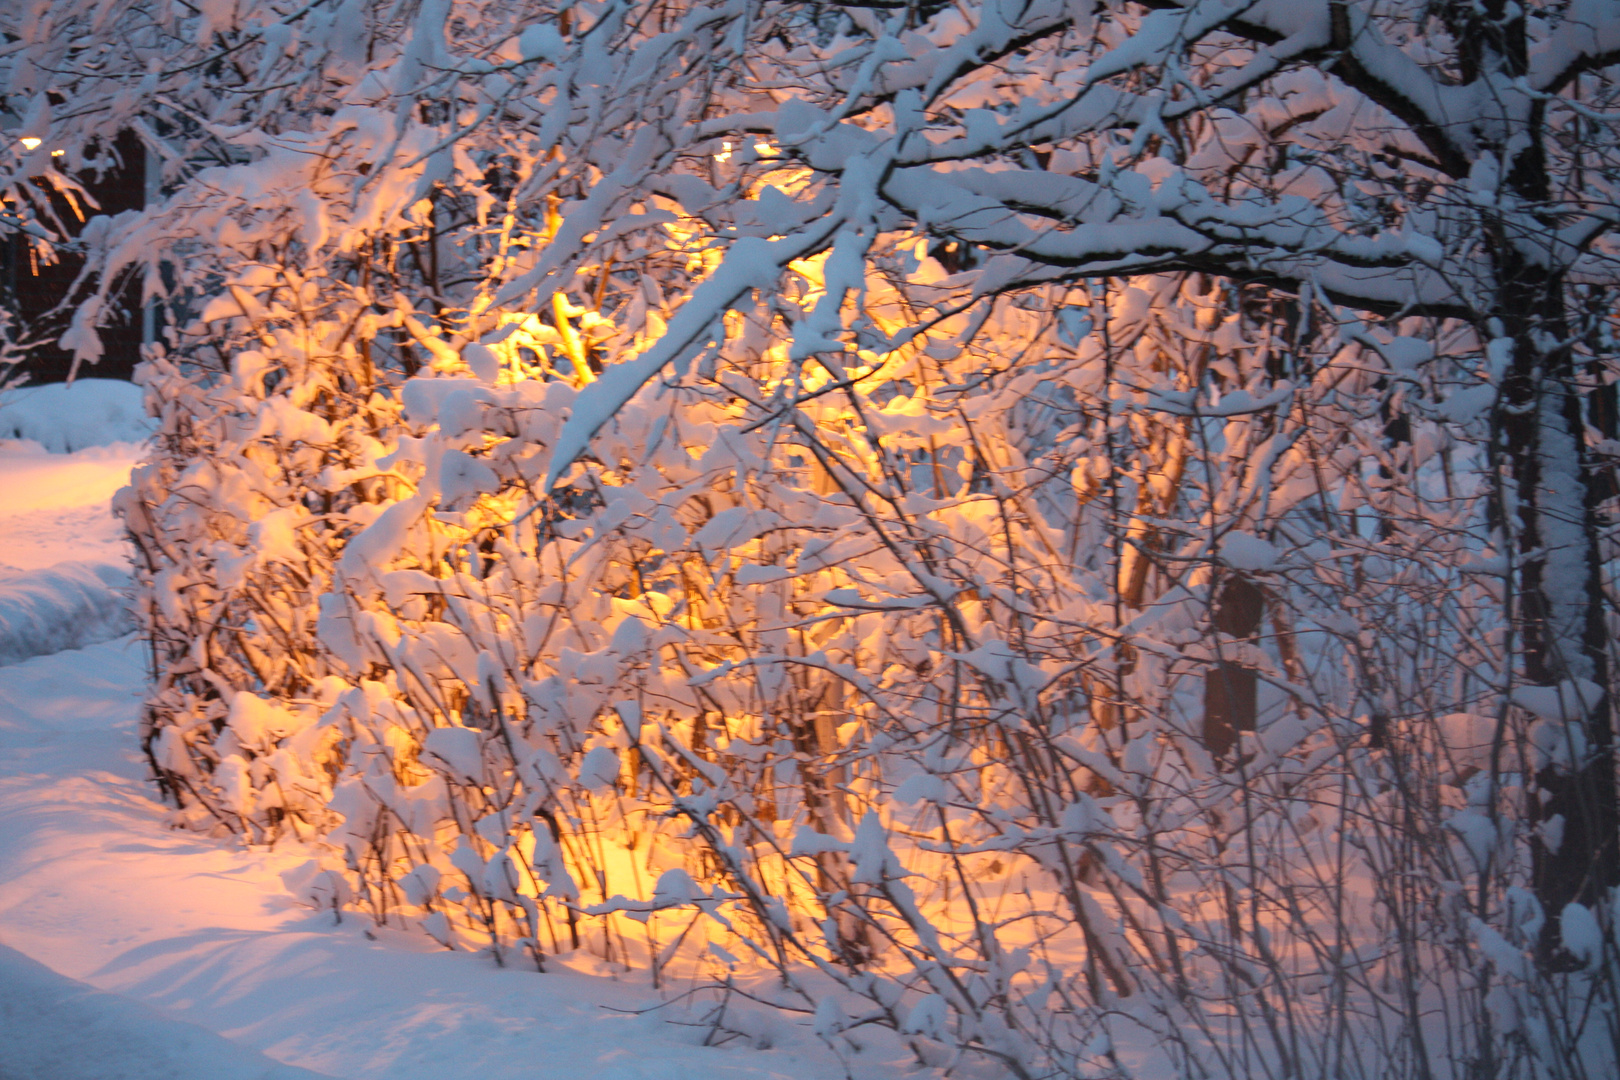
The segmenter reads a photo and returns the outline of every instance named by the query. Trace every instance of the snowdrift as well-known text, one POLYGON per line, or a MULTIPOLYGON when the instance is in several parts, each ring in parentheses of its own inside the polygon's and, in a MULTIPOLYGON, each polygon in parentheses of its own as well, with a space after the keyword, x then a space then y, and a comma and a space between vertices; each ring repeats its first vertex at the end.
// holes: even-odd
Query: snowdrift
POLYGON ((118 442, 140 442, 154 429, 143 408, 141 388, 132 383, 110 379, 78 379, 72 383, 20 387, 0 393, 0 439, 34 440, 53 453, 65 453, 118 442))
POLYGON ((0 665, 15 663, 28 658, 106 641, 133 630, 126 592, 131 580, 126 568, 104 563, 69 562, 41 571, 0 576, 0 665))
POLYGON ((186 1077, 214 1080, 312 1080, 321 1074, 279 1063, 197 1026, 167 1018, 153 1009, 69 979, 9 948, 0 945, 0 1060, 5 1061, 5 1075, 34 1080, 171 1080, 186 1077))

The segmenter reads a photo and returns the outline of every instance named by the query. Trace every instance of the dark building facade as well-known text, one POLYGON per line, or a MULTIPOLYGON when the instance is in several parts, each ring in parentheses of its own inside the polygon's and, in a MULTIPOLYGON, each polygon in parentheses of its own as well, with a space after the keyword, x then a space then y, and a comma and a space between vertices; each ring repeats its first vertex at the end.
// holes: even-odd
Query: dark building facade
MULTIPOLYGON (((24 238, 16 234, 0 242, 0 295, 16 317, 18 338, 35 343, 11 374, 25 374, 31 384, 66 381, 72 369, 73 355, 56 343, 71 321, 73 301, 88 292, 82 284, 75 296, 68 296, 83 265, 83 259, 69 252, 60 252, 54 264, 37 258, 24 238)), ((119 165, 101 173, 76 177, 98 206, 82 208, 87 218, 96 214, 114 214, 144 206, 147 182, 145 149, 133 133, 124 132, 113 146, 119 165)), ((120 287, 118 307, 109 324, 102 326, 103 355, 94 365, 81 365, 79 376, 129 379, 139 358, 144 333, 139 280, 131 280, 120 287)), ((58 195, 51 196, 58 218, 75 233, 83 226, 67 201, 58 195)))

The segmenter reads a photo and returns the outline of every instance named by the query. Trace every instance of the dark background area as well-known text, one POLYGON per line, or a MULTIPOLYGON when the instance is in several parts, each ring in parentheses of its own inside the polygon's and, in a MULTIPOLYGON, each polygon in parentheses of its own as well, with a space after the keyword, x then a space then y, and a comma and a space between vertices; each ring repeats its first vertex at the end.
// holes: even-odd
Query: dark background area
MULTIPOLYGON (((30 384, 66 381, 72 369, 73 355, 55 343, 71 322, 72 304, 61 306, 83 265, 81 257, 62 251, 52 264, 35 258, 24 236, 14 235, 0 240, 0 300, 13 312, 19 324, 15 329, 20 339, 41 342, 28 350, 24 359, 0 379, 24 374, 30 384)), ((96 214, 114 214, 144 206, 146 185, 144 148, 132 132, 121 133, 113 148, 120 165, 100 173, 75 177, 99 206, 96 210, 84 207, 87 218, 96 214)), ((143 335, 139 280, 131 278, 119 291, 119 309, 109 324, 101 327, 103 354, 97 363, 80 365, 79 376, 129 379, 138 360, 143 335)), ((76 234, 82 226, 66 199, 53 194, 51 200, 59 219, 76 234)), ((85 296, 90 286, 81 285, 75 296, 85 296)))

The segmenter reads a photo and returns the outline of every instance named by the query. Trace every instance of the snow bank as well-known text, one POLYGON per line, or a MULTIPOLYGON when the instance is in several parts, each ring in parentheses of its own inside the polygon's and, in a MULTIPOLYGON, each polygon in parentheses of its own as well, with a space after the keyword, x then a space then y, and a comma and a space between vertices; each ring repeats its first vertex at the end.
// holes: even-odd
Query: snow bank
POLYGON ((126 482, 141 449, 132 443, 93 446, 70 453, 50 453, 37 441, 0 441, 0 665, 111 639, 133 628, 124 592, 129 585, 128 550, 121 523, 111 515, 111 495, 126 482))
POLYGON ((134 629, 125 593, 131 582, 128 570, 108 563, 65 562, 47 570, 0 576, 0 665, 110 640, 134 629))
POLYGON ((72 383, 21 387, 0 393, 0 439, 32 440, 53 453, 63 453, 120 442, 139 442, 150 436, 155 422, 144 414, 142 388, 121 380, 85 378, 72 383))
POLYGON ((0 945, 0 1056, 6 1075, 33 1080, 183 1080, 206 1077, 210 1080, 299 1080, 322 1075, 276 1062, 197 1026, 167 1018, 151 1008, 95 989, 60 975, 9 948, 0 945))

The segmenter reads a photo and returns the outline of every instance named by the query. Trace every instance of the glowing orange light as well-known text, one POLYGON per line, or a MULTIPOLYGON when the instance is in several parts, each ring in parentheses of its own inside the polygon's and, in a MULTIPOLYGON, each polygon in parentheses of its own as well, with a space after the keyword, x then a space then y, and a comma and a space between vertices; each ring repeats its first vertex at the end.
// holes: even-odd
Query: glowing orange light
MULTIPOLYGON (((727 162, 733 154, 733 144, 730 140, 722 142, 722 150, 714 156, 718 162, 727 162)), ((756 154, 765 155, 773 154, 774 150, 769 143, 763 140, 757 140, 752 146, 756 154)))

